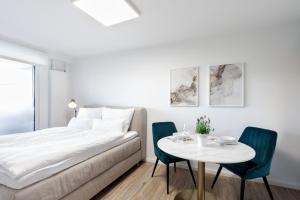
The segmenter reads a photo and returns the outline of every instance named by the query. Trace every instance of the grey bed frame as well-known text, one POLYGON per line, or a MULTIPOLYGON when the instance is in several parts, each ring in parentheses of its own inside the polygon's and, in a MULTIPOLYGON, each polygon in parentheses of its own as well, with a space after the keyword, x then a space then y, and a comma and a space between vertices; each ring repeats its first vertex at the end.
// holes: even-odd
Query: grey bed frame
MULTIPOLYGON (((60 172, 50 177, 19 190, 9 188, 3 185, 0 185, 0 199, 7 200, 87 200, 91 198, 139 162, 145 160, 146 156, 147 121, 147 113, 144 108, 134 107, 135 110, 129 130, 137 131, 139 136, 123 144, 97 155, 60 172)), ((107 107, 124 109, 129 107, 105 106, 107 107)), ((87 107, 101 107, 97 105, 93 105, 91 106, 84 106, 87 107)))

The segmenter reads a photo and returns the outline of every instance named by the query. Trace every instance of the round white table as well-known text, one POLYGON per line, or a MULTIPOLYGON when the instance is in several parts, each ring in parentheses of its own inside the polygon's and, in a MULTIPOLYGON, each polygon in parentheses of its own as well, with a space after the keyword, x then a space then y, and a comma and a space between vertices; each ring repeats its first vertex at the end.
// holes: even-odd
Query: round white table
POLYGON ((198 163, 197 190, 185 190, 180 192, 176 195, 175 200, 197 199, 198 200, 216 200, 212 193, 205 192, 205 162, 216 163, 238 163, 247 161, 252 159, 255 155, 255 151, 250 147, 242 143, 238 143, 234 145, 221 145, 213 141, 207 139, 207 137, 201 137, 194 135, 192 141, 180 141, 176 140, 174 136, 171 136, 163 138, 158 141, 158 147, 163 151, 171 155, 181 158, 189 160, 197 161, 198 163))

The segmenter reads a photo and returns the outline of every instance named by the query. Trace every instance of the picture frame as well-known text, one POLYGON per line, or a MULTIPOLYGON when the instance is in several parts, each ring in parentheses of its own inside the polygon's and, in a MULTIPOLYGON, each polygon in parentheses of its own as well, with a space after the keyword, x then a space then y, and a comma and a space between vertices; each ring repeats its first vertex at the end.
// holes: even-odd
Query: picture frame
POLYGON ((209 65, 209 107, 245 107, 244 95, 244 91, 245 63, 233 63, 229 64, 209 65))
POLYGON ((199 68, 197 67, 189 67, 185 68, 181 68, 171 69, 170 72, 170 81, 169 102, 170 106, 175 107, 198 107, 199 101, 199 68))

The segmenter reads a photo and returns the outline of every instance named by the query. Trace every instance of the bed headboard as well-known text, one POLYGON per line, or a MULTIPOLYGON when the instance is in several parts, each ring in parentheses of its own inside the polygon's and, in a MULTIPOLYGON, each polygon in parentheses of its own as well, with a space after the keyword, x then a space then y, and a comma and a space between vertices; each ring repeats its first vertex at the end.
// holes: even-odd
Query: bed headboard
MULTIPOLYGON (((134 108, 134 114, 130 125, 129 130, 133 131, 137 131, 141 140, 141 149, 142 155, 141 159, 144 160, 146 159, 146 146, 147 140, 146 142, 147 136, 147 112, 145 108, 140 107, 136 107, 114 106, 106 106, 104 107, 112 108, 123 109, 130 108, 134 108)), ((88 106, 83 106, 87 108, 103 107, 104 106, 96 105, 86 105, 88 106)))

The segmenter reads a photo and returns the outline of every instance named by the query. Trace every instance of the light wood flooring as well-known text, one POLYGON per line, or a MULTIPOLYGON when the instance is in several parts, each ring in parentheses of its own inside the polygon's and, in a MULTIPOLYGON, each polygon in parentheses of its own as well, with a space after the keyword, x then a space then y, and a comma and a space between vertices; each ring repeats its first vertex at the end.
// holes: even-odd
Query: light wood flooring
MULTIPOLYGON (((98 194, 91 200, 167 200, 173 200, 178 191, 185 189, 194 188, 193 182, 188 170, 182 169, 177 167, 176 173, 174 173, 173 167, 170 167, 170 194, 167 196, 166 189, 166 170, 165 165, 158 165, 153 178, 151 176, 153 165, 152 163, 143 163, 138 167, 134 167, 98 194)), ((206 173, 206 190, 212 192, 215 196, 217 200, 238 200, 240 191, 240 179, 236 178, 222 176, 221 174, 213 190, 210 189, 210 188, 214 175, 206 173)), ((255 182, 248 181, 246 184, 244 200, 268 200, 270 199, 264 184, 255 182)), ((270 186, 275 200, 300 200, 300 190, 294 190, 276 186, 270 186)), ((196 178, 196 173, 194 171, 195 176, 196 178)))

